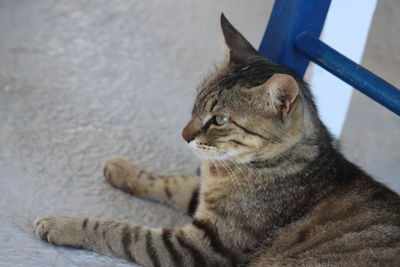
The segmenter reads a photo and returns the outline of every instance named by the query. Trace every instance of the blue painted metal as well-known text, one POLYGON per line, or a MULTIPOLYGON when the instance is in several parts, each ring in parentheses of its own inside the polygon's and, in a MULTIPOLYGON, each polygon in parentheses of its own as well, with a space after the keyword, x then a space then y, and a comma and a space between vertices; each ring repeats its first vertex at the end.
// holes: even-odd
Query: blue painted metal
POLYGON ((398 115, 400 115, 400 90, 349 59, 327 45, 309 33, 303 32, 305 33, 300 34, 295 41, 295 49, 317 64, 352 86, 398 115))
POLYGON ((331 0, 276 0, 270 17, 269 22, 259 48, 259 52, 264 56, 276 62, 286 66, 296 71, 301 76, 303 76, 310 60, 299 53, 294 49, 294 41, 300 33, 306 31, 316 36, 320 35, 330 4, 331 0))
POLYGON ((322 30, 329 8, 331 0, 276 0, 271 14, 270 19, 259 48, 259 52, 264 56, 276 62, 295 70, 302 77, 305 72, 310 60, 313 61, 368 96, 400 116, 400 90, 339 53, 322 42, 318 38, 322 30))

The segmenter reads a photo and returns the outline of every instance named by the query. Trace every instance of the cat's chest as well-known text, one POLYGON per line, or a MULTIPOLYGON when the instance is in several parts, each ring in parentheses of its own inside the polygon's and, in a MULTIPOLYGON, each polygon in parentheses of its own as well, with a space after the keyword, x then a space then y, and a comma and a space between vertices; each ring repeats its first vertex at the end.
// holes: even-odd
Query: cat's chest
POLYGON ((204 204, 205 208, 212 210, 222 215, 231 216, 237 215, 242 217, 247 215, 252 216, 257 215, 254 213, 262 213, 262 207, 265 207, 264 198, 259 195, 263 193, 262 187, 248 177, 245 177, 246 173, 242 171, 233 171, 227 168, 219 168, 208 162, 202 164, 202 172, 201 201, 204 204))

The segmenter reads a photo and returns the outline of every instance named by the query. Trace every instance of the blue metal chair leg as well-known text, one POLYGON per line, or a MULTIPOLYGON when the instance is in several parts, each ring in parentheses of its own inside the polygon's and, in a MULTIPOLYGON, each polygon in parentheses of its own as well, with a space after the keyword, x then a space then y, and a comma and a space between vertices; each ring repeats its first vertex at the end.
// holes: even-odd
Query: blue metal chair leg
POLYGON ((400 90, 339 53, 318 39, 328 12, 331 0, 276 0, 272 12, 269 22, 260 46, 259 50, 261 54, 274 61, 295 70, 301 76, 303 76, 310 60, 321 66, 336 76, 395 113, 400 116, 400 90))

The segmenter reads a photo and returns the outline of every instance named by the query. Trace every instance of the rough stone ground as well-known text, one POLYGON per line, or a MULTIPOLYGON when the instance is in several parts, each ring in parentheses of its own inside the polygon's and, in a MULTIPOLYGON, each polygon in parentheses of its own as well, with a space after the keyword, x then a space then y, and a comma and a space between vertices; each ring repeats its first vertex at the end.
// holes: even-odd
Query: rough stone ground
MULTIPOLYGON (((273 1, 260 0, 249 2, 237 0, 189 1, 171 0, 167 1, 81 0, 0 0, 0 226, 0 266, 132 266, 125 261, 85 251, 53 247, 34 237, 32 222, 37 216, 49 213, 132 221, 156 227, 171 227, 185 224, 189 219, 170 208, 129 196, 113 188, 104 181, 101 170, 102 162, 108 157, 120 155, 153 170, 168 173, 193 173, 199 163, 179 135, 188 118, 197 84, 222 58, 218 21, 220 12, 224 12, 254 44, 259 44, 273 1)), ((363 96, 355 93, 341 140, 346 155, 379 179, 399 190, 400 155, 400 119, 363 96)), ((379 1, 363 64, 399 87, 400 39, 399 16, 400 4, 397 0, 379 1)))

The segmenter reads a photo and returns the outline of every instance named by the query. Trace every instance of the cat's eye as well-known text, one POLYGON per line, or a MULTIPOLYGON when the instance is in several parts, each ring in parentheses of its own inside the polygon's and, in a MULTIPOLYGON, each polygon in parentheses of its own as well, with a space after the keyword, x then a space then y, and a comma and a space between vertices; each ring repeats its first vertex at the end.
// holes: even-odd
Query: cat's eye
POLYGON ((226 123, 227 121, 228 123, 229 118, 227 116, 221 115, 216 115, 215 118, 215 123, 220 126, 226 123))

